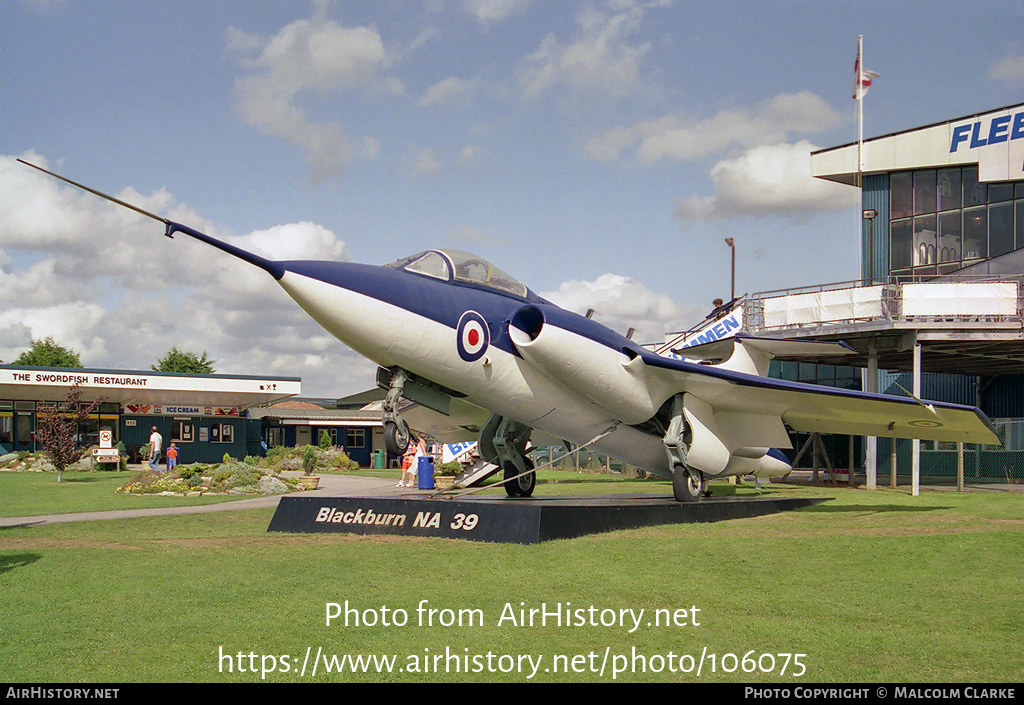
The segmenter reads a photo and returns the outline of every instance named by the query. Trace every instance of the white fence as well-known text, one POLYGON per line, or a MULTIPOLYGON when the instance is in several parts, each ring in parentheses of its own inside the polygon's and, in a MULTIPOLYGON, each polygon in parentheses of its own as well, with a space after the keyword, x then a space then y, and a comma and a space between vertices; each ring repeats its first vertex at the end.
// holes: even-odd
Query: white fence
POLYGON ((860 286, 853 283, 827 285, 811 290, 794 290, 756 294, 750 298, 746 311, 745 328, 750 331, 778 329, 875 320, 936 320, 981 322, 1021 320, 1021 285, 1017 280, 987 280, 981 281, 902 282, 898 281, 870 286, 860 286))

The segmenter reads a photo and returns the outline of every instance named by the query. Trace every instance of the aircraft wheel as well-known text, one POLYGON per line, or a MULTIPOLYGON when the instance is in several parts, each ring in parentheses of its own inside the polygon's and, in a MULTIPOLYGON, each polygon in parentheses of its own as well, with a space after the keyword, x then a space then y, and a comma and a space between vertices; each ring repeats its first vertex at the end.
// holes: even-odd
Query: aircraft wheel
POLYGON ((396 456, 402 456, 406 451, 410 438, 410 431, 405 421, 401 419, 397 423, 389 421, 384 424, 384 438, 386 451, 390 454, 396 456))
MULTIPOLYGON (((525 466, 530 472, 514 480, 505 483, 504 485, 507 495, 511 497, 527 497, 531 495, 535 487, 536 481, 536 474, 533 470, 535 464, 528 458, 524 457, 523 459, 525 466)), ((504 477, 505 479, 514 477, 522 472, 511 462, 506 462, 504 470, 504 477)))
POLYGON ((705 482, 702 473, 697 469, 676 465, 673 470, 673 493, 676 501, 685 502, 691 502, 699 500, 705 489, 705 482))

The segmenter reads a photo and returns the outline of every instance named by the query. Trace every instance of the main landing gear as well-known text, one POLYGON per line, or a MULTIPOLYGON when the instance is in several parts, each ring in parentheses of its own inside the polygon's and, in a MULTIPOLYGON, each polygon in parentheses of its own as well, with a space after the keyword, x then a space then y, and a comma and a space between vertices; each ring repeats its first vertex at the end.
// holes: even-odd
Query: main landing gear
POLYGON ((524 454, 533 429, 529 427, 493 413, 480 432, 478 447, 481 457, 502 469, 506 494, 511 497, 527 497, 533 494, 536 483, 536 475, 533 461, 524 454))
POLYGON ((692 439, 692 433, 683 413, 683 395, 677 395, 673 400, 671 421, 663 438, 663 442, 672 472, 673 495, 675 500, 681 502, 693 502, 708 494, 707 483, 701 471, 688 465, 686 461, 692 439))

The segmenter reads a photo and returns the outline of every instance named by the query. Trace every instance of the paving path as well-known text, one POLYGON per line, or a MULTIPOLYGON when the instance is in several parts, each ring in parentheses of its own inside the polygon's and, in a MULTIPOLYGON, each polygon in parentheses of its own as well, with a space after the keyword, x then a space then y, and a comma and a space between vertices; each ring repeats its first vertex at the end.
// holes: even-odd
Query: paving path
MULTIPOLYGON (((17 517, 0 517, 0 528, 39 525, 53 523, 118 519, 151 516, 191 514, 270 507, 276 507, 282 495, 271 495, 205 505, 140 509, 117 510, 17 517)), ((300 493, 304 497, 350 495, 369 495, 378 496, 417 493, 418 489, 396 489, 394 479, 323 474, 318 489, 300 493)))

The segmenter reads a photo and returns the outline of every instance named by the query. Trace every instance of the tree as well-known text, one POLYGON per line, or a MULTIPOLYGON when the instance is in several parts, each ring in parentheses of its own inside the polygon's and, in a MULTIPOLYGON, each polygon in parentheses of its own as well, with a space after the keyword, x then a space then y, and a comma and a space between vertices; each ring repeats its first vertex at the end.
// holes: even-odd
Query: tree
POLYGON ((55 342, 51 336, 41 340, 33 340, 30 349, 22 353, 12 364, 19 365, 60 368, 82 368, 78 353, 55 342))
POLYGON ((185 373, 212 374, 214 371, 213 360, 208 360, 205 350, 200 357, 194 353, 180 350, 175 346, 155 365, 151 366, 152 370, 160 372, 185 373))
POLYGON ((51 406, 41 407, 37 410, 36 438, 42 446, 45 454, 58 472, 57 483, 61 482, 63 470, 78 460, 80 455, 77 446, 76 438, 80 422, 89 416, 104 399, 98 399, 87 405, 80 405, 81 392, 76 384, 70 388, 64 401, 51 406))

